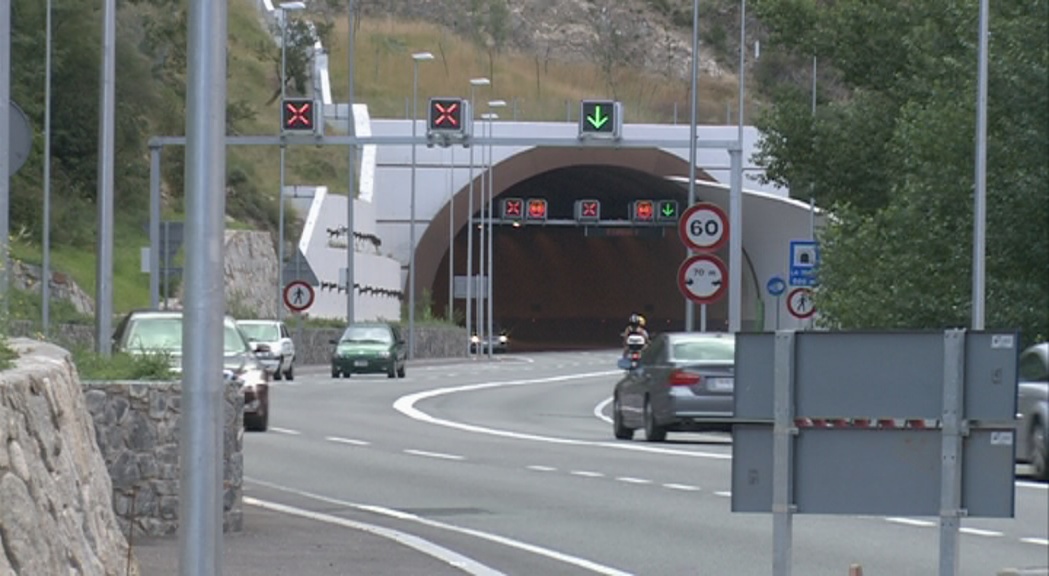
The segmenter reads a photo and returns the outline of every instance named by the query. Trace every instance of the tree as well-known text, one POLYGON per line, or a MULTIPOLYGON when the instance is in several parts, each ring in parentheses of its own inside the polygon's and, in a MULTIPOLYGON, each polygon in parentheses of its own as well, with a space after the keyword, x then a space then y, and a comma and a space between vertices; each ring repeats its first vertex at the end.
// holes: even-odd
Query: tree
MULTIPOLYGON (((813 195, 836 216, 820 237, 822 261, 816 298, 823 326, 839 328, 937 328, 970 325, 971 301, 977 12, 977 2, 951 3, 942 0, 903 4, 881 0, 847 0, 824 7, 810 0, 761 0, 757 8, 774 41, 800 55, 819 54, 819 62, 847 96, 821 105, 815 117, 807 107, 808 94, 800 87, 779 87, 781 97, 758 122, 765 135, 756 160, 768 169, 768 179, 789 186, 795 196, 813 195)), ((1025 4, 992 4, 988 117, 986 324, 989 328, 1021 328, 1026 341, 1049 339, 1049 125, 1047 0, 1034 0, 1025 4)))

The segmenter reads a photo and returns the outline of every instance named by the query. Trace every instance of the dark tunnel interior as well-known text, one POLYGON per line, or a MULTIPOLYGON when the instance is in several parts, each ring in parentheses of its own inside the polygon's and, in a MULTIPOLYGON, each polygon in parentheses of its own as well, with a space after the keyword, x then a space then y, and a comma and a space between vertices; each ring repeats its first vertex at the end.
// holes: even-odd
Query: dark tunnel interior
MULTIPOLYGON (((662 178, 634 170, 604 165, 567 167, 539 174, 503 191, 495 200, 496 216, 493 237, 493 323, 509 334, 512 350, 556 350, 618 347, 620 334, 631 312, 643 313, 652 332, 683 330, 686 303, 677 286, 677 270, 687 254, 674 226, 640 225, 607 227, 526 223, 519 227, 498 222, 500 198, 545 198, 548 202, 548 220, 573 220, 576 199, 598 199, 601 204, 601 220, 629 221, 630 202, 643 199, 676 199, 681 211, 686 205, 686 189, 662 178)), ((434 313, 444 316, 448 301, 448 254, 446 250, 431 290, 434 313)), ((467 227, 462 227, 455 239, 455 276, 466 276, 467 227)), ((724 299, 708 307, 708 320, 713 330, 725 324, 727 309, 724 299)), ((473 264, 476 275, 480 251, 477 229, 474 225, 473 264)), ((465 316, 465 299, 457 298, 454 305, 461 325, 465 316)))

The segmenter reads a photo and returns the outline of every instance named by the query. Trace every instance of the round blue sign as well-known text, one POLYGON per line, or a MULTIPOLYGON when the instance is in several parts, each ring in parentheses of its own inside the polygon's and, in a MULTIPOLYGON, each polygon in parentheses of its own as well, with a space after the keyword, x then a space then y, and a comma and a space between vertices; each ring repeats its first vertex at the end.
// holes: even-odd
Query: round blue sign
POLYGON ((767 290, 770 295, 775 297, 779 297, 785 292, 786 286, 784 279, 778 276, 774 276, 768 280, 766 287, 767 290))

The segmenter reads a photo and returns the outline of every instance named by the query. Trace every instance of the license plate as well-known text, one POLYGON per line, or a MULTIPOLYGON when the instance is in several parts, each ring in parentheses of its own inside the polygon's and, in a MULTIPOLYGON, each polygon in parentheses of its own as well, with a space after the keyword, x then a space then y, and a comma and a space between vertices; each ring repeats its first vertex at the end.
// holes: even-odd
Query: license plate
POLYGON ((716 391, 729 392, 734 390, 734 378, 711 378, 709 382, 709 386, 711 390, 716 391))
POLYGON ((355 360, 354 362, 354 366, 359 367, 364 367, 368 366, 368 361, 366 360, 355 360))

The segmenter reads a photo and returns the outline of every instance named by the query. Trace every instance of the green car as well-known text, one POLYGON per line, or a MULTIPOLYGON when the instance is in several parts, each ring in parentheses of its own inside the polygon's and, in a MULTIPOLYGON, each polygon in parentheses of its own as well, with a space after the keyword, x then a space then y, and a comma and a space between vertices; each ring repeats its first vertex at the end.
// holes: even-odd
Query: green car
POLYGON ((405 376, 406 347, 399 328, 390 324, 377 323, 356 323, 349 325, 338 340, 329 340, 335 347, 332 357, 331 372, 333 378, 348 377, 354 373, 385 373, 390 378, 405 376))

